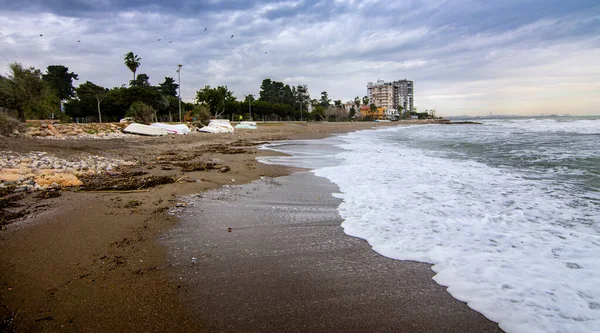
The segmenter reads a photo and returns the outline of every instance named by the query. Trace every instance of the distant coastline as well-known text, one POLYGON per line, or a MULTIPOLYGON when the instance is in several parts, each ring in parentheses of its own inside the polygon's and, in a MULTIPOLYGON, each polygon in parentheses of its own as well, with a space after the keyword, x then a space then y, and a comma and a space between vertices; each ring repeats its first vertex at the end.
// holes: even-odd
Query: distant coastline
POLYGON ((550 115, 498 115, 476 116, 465 115, 457 116, 447 116, 443 118, 453 120, 462 120, 485 119, 523 119, 527 118, 532 119, 544 119, 549 118, 549 119, 572 118, 595 118, 600 117, 600 115, 570 115, 566 114, 562 115, 557 115, 554 114, 550 115))

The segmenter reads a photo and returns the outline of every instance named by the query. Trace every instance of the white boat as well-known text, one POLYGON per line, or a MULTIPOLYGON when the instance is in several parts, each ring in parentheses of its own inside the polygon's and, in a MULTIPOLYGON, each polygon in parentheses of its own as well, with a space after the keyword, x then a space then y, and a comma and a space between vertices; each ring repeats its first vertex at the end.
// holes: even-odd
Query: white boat
POLYGON ((164 129, 160 128, 153 127, 146 125, 137 123, 133 123, 128 125, 124 130, 123 128, 123 132, 142 135, 155 136, 161 136, 168 135, 168 131, 164 129))
POLYGON ((234 129, 228 120, 222 119, 214 119, 210 121, 209 125, 198 129, 198 131, 202 132, 211 133, 229 133, 234 132, 234 129))
POLYGON ((170 134, 178 134, 183 135, 188 133, 191 132, 188 126, 184 124, 176 124, 174 125, 162 123, 154 123, 150 125, 152 127, 165 129, 170 134))
POLYGON ((250 121, 243 121, 241 122, 234 127, 237 129, 257 129, 257 125, 256 122, 250 121))

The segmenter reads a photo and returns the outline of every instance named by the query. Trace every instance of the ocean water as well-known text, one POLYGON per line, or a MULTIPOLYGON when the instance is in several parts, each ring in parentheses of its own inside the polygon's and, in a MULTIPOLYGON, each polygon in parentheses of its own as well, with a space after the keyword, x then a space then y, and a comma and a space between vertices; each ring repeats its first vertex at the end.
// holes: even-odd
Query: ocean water
POLYGON ((506 332, 600 332, 600 117, 576 118, 552 118, 485 120, 483 125, 428 125, 402 126, 356 132, 318 141, 293 141, 264 147, 293 155, 263 158, 263 162, 311 168, 316 175, 327 178, 339 187, 339 192, 333 195, 343 200, 338 209, 344 221, 342 226, 347 234, 367 240, 375 251, 390 258, 432 263, 436 282, 447 287, 451 295, 500 325, 506 332))

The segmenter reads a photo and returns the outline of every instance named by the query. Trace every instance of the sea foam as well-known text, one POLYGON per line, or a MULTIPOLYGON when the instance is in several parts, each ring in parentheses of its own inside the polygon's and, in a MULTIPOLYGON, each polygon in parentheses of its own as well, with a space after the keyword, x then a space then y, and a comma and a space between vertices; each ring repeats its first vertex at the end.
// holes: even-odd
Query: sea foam
MULTIPOLYGON (((414 260, 433 264, 436 282, 447 287, 450 294, 497 323, 507 332, 600 332, 600 208, 591 195, 576 195, 568 185, 530 176, 515 169, 491 166, 474 160, 453 158, 389 140, 400 131, 421 131, 415 127, 402 127, 375 131, 363 131, 340 136, 335 143, 345 150, 335 155, 326 167, 317 167, 313 172, 337 184, 341 192, 334 195, 343 199, 338 211, 344 220, 342 226, 347 234, 367 240, 374 250, 383 255, 397 260, 414 260)), ((269 163, 281 163, 309 167, 306 153, 300 161, 289 158, 284 160, 271 159, 269 163)), ((318 159, 326 158, 317 152, 318 159)), ((282 145, 278 150, 286 152, 282 145)))

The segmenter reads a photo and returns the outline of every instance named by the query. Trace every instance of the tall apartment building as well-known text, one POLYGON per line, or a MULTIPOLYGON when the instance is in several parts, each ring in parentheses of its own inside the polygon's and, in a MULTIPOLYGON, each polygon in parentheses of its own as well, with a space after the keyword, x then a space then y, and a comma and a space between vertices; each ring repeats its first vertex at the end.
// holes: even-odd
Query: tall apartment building
POLYGON ((394 99, 393 88, 392 83, 386 82, 378 79, 376 83, 369 82, 367 85, 368 94, 367 95, 369 98, 369 103, 374 103, 378 107, 393 108, 393 103, 394 99))
POLYGON ((402 106, 403 112, 411 112, 414 108, 414 85, 413 81, 402 79, 404 80, 395 81, 393 82, 394 94, 394 108, 398 109, 398 106, 402 106))
POLYGON ((369 101, 379 107, 383 107, 387 109, 397 109, 399 105, 403 107, 403 112, 411 111, 414 107, 414 86, 413 81, 403 79, 405 80, 401 80, 390 82, 386 82, 378 79, 376 83, 370 82, 367 85, 369 101))

